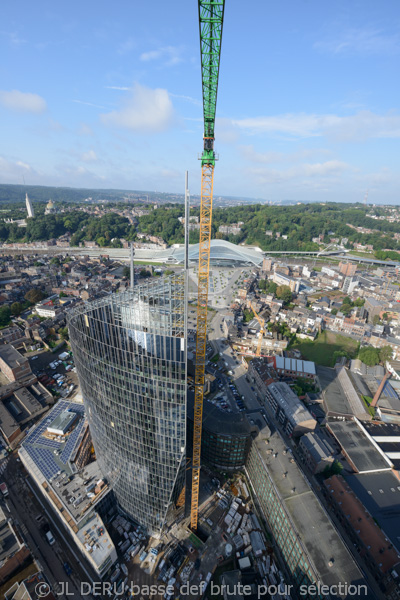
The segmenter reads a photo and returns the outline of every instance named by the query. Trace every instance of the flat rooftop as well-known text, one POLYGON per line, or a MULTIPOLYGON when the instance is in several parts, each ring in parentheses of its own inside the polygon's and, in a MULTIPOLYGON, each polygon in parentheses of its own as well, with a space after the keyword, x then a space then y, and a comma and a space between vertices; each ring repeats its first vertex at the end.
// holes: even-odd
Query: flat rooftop
POLYGON ((22 356, 11 344, 0 345, 0 357, 10 368, 14 368, 25 363, 29 362, 27 358, 22 356))
POLYGON ((368 473, 349 475, 345 480, 368 511, 376 520, 378 524, 396 548, 400 558, 400 482, 390 470, 377 473, 368 473))
POLYGON ((374 471, 391 470, 391 463, 376 447, 370 438, 359 424, 355 421, 347 421, 343 422, 331 422, 327 423, 327 428, 334 436, 347 456, 353 464, 356 470, 361 473, 374 471))
POLYGON ((362 582, 363 578, 354 561, 338 535, 326 513, 306 481, 296 462, 291 462, 292 456, 286 445, 278 433, 274 432, 269 438, 269 444, 265 443, 266 435, 261 434, 253 441, 280 496, 281 501, 290 517, 299 536, 299 540, 315 567, 321 581, 325 584, 330 586, 345 581, 349 583, 362 582), (330 567, 328 563, 333 558, 334 564, 330 567), (273 454, 267 451, 273 449, 273 454), (286 478, 281 476, 286 472, 286 478))
POLYGON ((110 536, 101 519, 96 514, 78 531, 77 536, 97 565, 102 565, 109 555, 114 546, 110 536))
POLYGON ((56 433, 60 432, 64 434, 69 431, 78 416, 78 414, 70 410, 64 410, 58 414, 52 422, 47 426, 47 431, 56 433))

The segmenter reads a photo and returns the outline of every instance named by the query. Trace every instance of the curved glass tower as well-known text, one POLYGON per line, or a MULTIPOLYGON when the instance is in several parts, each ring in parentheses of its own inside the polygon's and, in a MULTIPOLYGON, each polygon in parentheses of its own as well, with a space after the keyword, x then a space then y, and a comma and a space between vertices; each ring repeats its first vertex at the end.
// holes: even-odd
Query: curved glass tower
POLYGON ((139 285, 127 292, 115 294, 81 306, 69 313, 68 322, 71 342, 96 455, 104 476, 112 486, 120 508, 127 516, 145 526, 151 535, 158 537, 165 523, 169 509, 173 507, 184 485, 186 420, 186 372, 184 274, 180 274, 139 285))

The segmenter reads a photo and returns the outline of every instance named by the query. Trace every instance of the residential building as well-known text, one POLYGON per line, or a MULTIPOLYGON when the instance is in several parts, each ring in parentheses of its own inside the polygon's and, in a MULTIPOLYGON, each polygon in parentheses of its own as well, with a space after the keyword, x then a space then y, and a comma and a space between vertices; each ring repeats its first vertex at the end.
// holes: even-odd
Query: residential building
POLYGON ((357 265, 358 264, 349 262, 345 263, 340 261, 339 265, 339 269, 340 273, 347 277, 353 277, 356 273, 357 269, 357 265))
POLYGON ((331 466, 334 461, 333 454, 334 452, 332 447, 327 442, 327 440, 322 438, 318 431, 304 434, 300 439, 299 444, 299 449, 303 459, 310 471, 314 474, 322 472, 326 468, 331 466))

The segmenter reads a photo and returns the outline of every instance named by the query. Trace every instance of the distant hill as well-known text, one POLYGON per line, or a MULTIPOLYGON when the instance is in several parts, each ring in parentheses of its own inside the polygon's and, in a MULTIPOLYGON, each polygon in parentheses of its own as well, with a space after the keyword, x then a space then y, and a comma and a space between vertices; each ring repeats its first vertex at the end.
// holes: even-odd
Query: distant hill
MULTIPOLYGON (((161 204, 173 202, 184 203, 184 194, 176 194, 165 192, 154 192, 139 190, 105 189, 77 188, 23 185, 0 184, 0 203, 13 203, 25 201, 26 192, 33 202, 47 202, 50 198, 57 202, 82 202, 89 198, 96 202, 106 201, 115 202, 124 201, 157 203, 161 204)), ((214 205, 224 207, 246 204, 268 204, 265 199, 245 197, 217 196, 214 199, 214 205)), ((200 195, 191 195, 191 205, 200 205, 200 195)), ((275 204, 294 205, 298 202, 290 200, 285 200, 275 204)))

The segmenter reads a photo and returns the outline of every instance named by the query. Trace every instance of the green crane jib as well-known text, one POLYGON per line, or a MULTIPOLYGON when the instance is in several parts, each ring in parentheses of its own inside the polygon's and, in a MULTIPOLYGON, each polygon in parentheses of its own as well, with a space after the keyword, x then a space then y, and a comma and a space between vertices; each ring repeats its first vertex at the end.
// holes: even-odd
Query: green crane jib
POLYGON ((207 164, 215 164, 214 141, 214 136, 218 83, 220 59, 222 34, 224 13, 225 0, 199 0, 198 4, 199 10, 200 41, 201 51, 202 85, 204 124, 204 148, 202 156, 202 165, 207 164))
POLYGON ((209 279, 209 273, 214 169, 216 157, 214 150, 214 132, 222 31, 225 0, 199 0, 199 13, 204 121, 204 147, 201 159, 202 170, 201 193, 199 256, 197 320, 195 379, 194 422, 192 473, 191 517, 191 530, 197 530, 200 474, 201 446, 203 403, 205 376, 205 364, 207 333, 207 314, 209 279))

